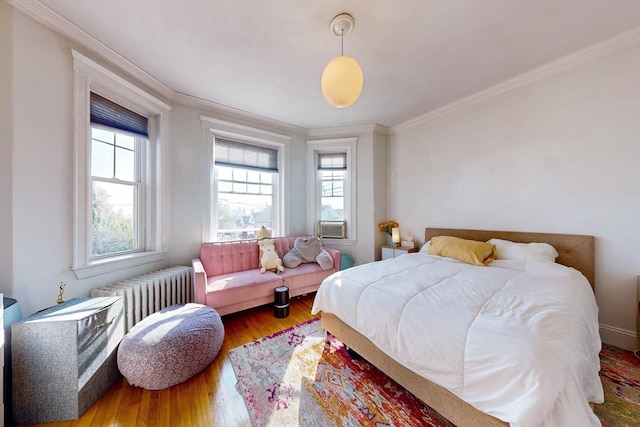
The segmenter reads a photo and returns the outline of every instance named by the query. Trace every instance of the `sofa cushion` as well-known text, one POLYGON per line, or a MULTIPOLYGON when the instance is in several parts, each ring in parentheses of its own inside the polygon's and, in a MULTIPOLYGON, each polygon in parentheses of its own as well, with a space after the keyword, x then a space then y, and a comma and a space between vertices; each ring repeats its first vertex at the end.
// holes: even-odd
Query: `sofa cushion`
POLYGON ((236 303, 240 301, 254 299, 273 295, 273 289, 282 285, 282 277, 283 273, 277 274, 270 271, 263 273, 256 269, 216 276, 209 278, 207 286, 207 304, 215 308, 219 308, 236 303))
POLYGON ((279 275, 292 292, 292 295, 299 295, 294 291, 298 288, 304 288, 316 284, 320 284, 328 275, 338 270, 331 270, 323 271, 321 267, 316 263, 304 263, 295 268, 285 268, 285 271, 279 274, 279 275))
POLYGON ((208 276, 214 276, 259 268, 259 248, 256 240, 207 243, 201 245, 200 255, 200 259, 205 270, 208 276))
POLYGON ((209 277, 207 287, 207 292, 216 292, 228 290, 236 288, 241 288, 249 286, 261 286, 268 283, 280 283, 283 273, 276 274, 275 272, 267 271, 265 273, 261 273, 259 269, 255 267, 255 269, 209 277))
POLYGON ((333 260, 327 251, 323 249, 321 241, 318 237, 312 236, 296 238, 293 248, 288 253, 284 255, 283 260, 284 265, 289 268, 295 268, 304 263, 311 263, 316 262, 324 271, 333 268, 334 264, 333 260))
POLYGON ((300 237, 302 238, 297 238, 294 244, 294 248, 296 249, 298 254, 301 258, 303 262, 307 263, 314 262, 316 257, 321 250, 322 246, 320 239, 316 237, 300 237))
POLYGON ((318 255, 316 257, 316 261, 323 271, 324 270, 329 270, 333 268, 334 268, 334 263, 333 259, 329 253, 324 249, 322 249, 318 255))

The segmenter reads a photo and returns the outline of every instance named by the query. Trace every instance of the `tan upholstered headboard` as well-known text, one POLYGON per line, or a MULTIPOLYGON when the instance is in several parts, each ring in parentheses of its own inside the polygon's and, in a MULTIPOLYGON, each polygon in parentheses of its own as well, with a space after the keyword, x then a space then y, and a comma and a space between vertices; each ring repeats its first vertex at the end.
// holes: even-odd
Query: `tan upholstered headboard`
POLYGON ((593 289, 595 285, 594 252, 594 236, 544 233, 500 231, 433 228, 425 228, 425 242, 436 236, 450 236, 473 240, 486 241, 492 238, 496 238, 520 243, 539 242, 548 243, 555 247, 559 255, 555 262, 574 268, 582 273, 588 279, 593 289))

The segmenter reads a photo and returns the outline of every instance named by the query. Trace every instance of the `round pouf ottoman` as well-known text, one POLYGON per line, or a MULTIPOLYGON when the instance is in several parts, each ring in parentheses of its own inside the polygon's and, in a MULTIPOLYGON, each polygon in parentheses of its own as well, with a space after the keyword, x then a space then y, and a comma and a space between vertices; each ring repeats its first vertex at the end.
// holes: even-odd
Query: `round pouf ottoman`
POLYGON ((205 369, 214 359, 221 348, 224 336, 224 328, 220 317, 216 310, 205 305, 191 303, 167 307, 149 316, 133 326, 120 343, 117 354, 117 363, 120 371, 130 384, 150 390, 157 390, 167 388, 185 381, 205 369))

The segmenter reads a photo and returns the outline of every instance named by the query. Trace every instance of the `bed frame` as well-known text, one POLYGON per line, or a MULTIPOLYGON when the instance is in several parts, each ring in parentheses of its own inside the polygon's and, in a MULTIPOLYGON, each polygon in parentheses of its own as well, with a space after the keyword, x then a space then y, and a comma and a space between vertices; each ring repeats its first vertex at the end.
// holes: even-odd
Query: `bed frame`
MULTIPOLYGON (((509 424, 482 412, 462 400, 444 388, 416 374, 397 362, 380 350, 364 336, 344 323, 335 315, 322 312, 322 327, 397 382, 419 399, 458 427, 470 426, 505 427, 509 424)), ((538 242, 545 242, 554 246, 559 254, 556 262, 580 270, 594 288, 594 236, 522 232, 429 228, 425 228, 425 242, 436 236, 451 236, 468 239, 485 241, 491 238, 497 238, 521 243, 538 242)))

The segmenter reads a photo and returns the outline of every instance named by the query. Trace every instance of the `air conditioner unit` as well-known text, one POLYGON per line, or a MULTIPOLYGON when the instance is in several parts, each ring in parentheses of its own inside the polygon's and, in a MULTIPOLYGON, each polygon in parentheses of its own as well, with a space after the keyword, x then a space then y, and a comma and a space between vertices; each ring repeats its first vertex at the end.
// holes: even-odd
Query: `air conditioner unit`
POLYGON ((346 239, 346 221, 319 221, 318 230, 318 237, 323 238, 346 239))

